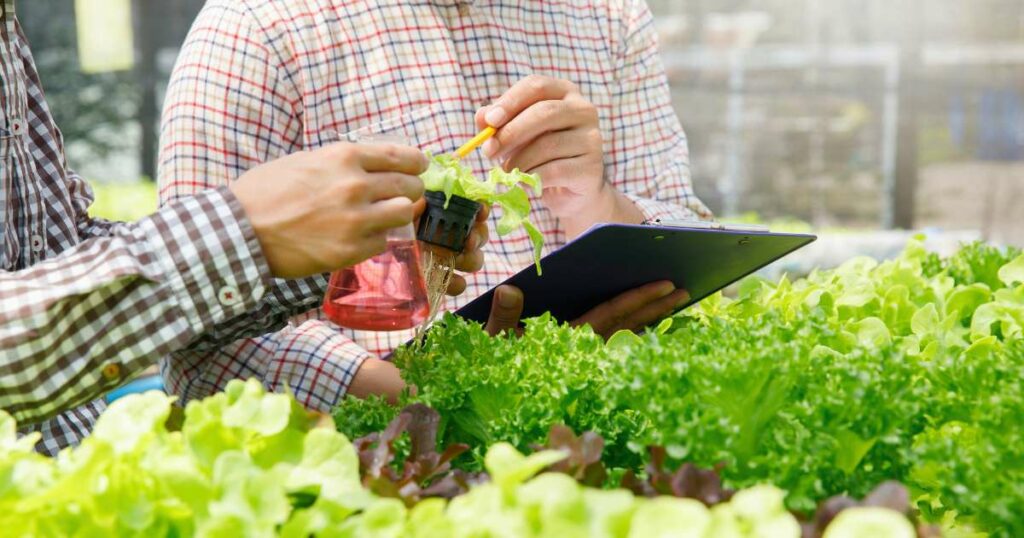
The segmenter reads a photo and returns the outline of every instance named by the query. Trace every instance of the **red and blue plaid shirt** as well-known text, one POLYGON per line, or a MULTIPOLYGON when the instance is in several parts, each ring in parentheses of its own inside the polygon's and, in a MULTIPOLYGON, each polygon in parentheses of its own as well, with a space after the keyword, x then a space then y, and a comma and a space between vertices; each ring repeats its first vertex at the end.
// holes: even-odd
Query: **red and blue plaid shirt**
MULTIPOLYGON (((165 104, 159 177, 161 198, 165 203, 230 181, 257 164, 294 151, 336 142, 339 133, 377 131, 404 135, 426 151, 451 152, 475 134, 474 113, 531 73, 571 80, 599 110, 604 138, 605 178, 634 201, 647 218, 686 219, 711 217, 691 188, 686 137, 673 110, 649 11, 643 0, 461 0, 209 0, 199 16, 180 54, 165 104)), ((411 332, 371 333, 339 329, 315 310, 292 320, 285 330, 224 346, 176 353, 162 365, 168 387, 186 399, 205 396, 235 377, 260 377, 270 389, 289 388, 306 406, 325 411, 338 402, 364 358, 385 354, 411 337, 411 332)), ((470 276, 467 294, 449 301, 448 308, 458 307, 532 263, 531 243, 524 233, 515 233, 489 242, 485 270, 470 276)), ((545 252, 563 245, 566 238, 558 221, 535 199, 535 221, 546 237, 545 252)), ((296 293, 322 293, 323 279, 295 282, 296 293)), ((492 166, 478 153, 465 160, 481 176, 492 166)))

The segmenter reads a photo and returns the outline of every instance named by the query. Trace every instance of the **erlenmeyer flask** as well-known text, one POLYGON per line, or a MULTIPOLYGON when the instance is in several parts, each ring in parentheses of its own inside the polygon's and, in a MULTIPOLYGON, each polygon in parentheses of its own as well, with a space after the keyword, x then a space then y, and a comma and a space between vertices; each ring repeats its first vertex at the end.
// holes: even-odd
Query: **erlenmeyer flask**
MULTIPOLYGON (((325 314, 336 324, 350 329, 380 331, 392 331, 412 329, 424 322, 430 314, 430 305, 420 262, 420 252, 413 224, 388 231, 386 251, 355 266, 337 271, 331 275, 323 305, 325 314)), ((408 145, 408 140, 400 136, 386 134, 357 132, 344 135, 342 139, 361 144, 388 143, 408 145)))
POLYGON ((429 316, 430 308, 424 279, 421 271, 419 250, 412 224, 392 230, 388 235, 386 251, 355 266, 335 272, 331 277, 324 303, 324 312, 333 321, 343 327, 360 330, 387 331, 411 329, 417 327, 429 316))

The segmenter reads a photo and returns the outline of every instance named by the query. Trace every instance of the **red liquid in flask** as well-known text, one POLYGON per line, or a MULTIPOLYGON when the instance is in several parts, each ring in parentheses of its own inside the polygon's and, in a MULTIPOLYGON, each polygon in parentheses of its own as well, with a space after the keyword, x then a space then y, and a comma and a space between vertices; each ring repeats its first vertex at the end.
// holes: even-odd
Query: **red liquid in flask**
POLYGON ((430 310, 425 283, 419 264, 419 251, 416 240, 389 240, 387 251, 356 266, 332 273, 324 303, 325 314, 333 321, 343 327, 360 330, 387 331, 411 329, 417 327, 428 317, 430 310))

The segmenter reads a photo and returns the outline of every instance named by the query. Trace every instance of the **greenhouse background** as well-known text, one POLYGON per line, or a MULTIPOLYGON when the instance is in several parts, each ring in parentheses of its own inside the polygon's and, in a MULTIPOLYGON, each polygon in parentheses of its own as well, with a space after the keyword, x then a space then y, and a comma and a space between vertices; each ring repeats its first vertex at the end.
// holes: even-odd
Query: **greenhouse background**
MULTIPOLYGON (((801 221, 821 230, 916 229, 957 238, 976 237, 1000 243, 1024 245, 1024 227, 1014 225, 1024 194, 1024 3, 1012 0, 651 0, 676 107, 690 138, 693 172, 699 195, 721 216, 801 221)), ((35 0, 19 5, 24 25, 34 46, 54 110, 68 140, 73 164, 94 181, 119 184, 117 192, 101 187, 101 213, 142 205, 109 203, 107 197, 149 194, 148 186, 126 187, 153 175, 157 125, 163 89, 179 43, 202 4, 202 0, 133 1, 135 68, 128 72, 84 75, 78 62, 74 4, 66 0, 35 0)))

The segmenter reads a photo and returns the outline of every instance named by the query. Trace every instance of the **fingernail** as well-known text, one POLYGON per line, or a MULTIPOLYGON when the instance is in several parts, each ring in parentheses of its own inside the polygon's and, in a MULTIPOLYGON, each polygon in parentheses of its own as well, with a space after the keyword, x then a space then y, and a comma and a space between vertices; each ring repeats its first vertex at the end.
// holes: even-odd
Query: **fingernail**
POLYGON ((492 138, 484 142, 483 148, 484 154, 489 158, 494 158, 498 151, 500 145, 498 141, 492 138))
POLYGON ((659 296, 663 297, 667 296, 677 290, 673 282, 667 282, 659 287, 659 296))
POLYGON ((489 126, 496 127, 502 126, 506 120, 507 114, 503 107, 497 106, 493 106, 485 115, 485 120, 489 126))
POLYGON ((685 290, 678 290, 677 295, 678 295, 677 299, 675 303, 677 307, 682 307, 690 301, 691 297, 689 293, 685 290))
POLYGON ((507 308, 513 308, 517 306, 518 301, 514 294, 504 289, 497 290, 498 298, 498 302, 500 307, 507 308))

